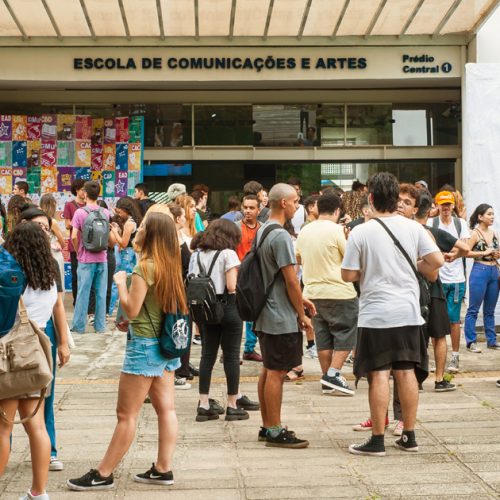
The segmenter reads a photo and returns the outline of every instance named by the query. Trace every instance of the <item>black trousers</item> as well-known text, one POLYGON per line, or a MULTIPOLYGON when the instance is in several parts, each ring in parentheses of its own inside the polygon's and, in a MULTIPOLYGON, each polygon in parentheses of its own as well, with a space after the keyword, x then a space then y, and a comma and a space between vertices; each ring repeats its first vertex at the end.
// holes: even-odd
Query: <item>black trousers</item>
POLYGON ((77 270, 78 266, 77 253, 75 252, 70 252, 71 271, 72 279, 72 288, 73 302, 73 306, 75 305, 76 301, 78 287, 77 276, 77 270))
POLYGON ((227 395, 238 395, 240 372, 240 351, 242 335, 242 321, 239 317, 235 301, 235 294, 230 294, 224 307, 224 315, 220 324, 212 325, 206 325, 201 329, 202 339, 202 353, 200 363, 199 390, 199 394, 209 394, 210 387, 213 368, 217 358, 219 346, 222 347, 225 374, 227 385, 227 395))

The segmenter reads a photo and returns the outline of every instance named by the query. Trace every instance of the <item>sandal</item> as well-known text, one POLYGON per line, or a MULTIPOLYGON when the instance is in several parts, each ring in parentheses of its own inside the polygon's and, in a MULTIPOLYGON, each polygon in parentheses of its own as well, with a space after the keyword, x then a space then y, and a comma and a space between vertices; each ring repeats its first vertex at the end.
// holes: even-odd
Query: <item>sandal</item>
POLYGON ((294 368, 295 369, 290 370, 285 377, 285 382, 294 382, 305 378, 304 375, 304 370, 298 370, 294 368), (290 374, 294 374, 291 377, 290 374))

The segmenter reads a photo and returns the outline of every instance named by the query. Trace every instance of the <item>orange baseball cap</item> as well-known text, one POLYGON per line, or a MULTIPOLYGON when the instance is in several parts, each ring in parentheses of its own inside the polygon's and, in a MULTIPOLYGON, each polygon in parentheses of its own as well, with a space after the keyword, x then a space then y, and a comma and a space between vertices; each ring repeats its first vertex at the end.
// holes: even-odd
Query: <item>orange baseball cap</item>
POLYGON ((441 191, 435 196, 435 200, 436 204, 440 205, 449 203, 454 204, 455 204, 455 198, 453 193, 448 191, 441 191))

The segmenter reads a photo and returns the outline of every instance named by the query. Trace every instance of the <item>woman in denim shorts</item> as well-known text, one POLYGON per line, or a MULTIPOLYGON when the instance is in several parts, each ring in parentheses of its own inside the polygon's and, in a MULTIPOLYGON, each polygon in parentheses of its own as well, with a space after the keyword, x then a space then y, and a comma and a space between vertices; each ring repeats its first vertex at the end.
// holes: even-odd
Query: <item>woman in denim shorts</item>
POLYGON ((173 485, 173 476, 171 468, 178 427, 174 403, 174 372, 180 365, 180 359, 167 359, 162 356, 155 332, 159 332, 164 314, 170 312, 187 314, 187 305, 182 277, 180 250, 175 225, 171 217, 161 213, 150 213, 143 221, 137 232, 136 243, 142 252, 139 263, 135 266, 129 291, 126 284, 127 275, 123 270, 114 276, 121 304, 130 321, 125 358, 119 384, 117 411, 118 422, 104 458, 96 469, 92 469, 82 477, 68 480, 67 484, 70 489, 80 491, 110 489, 114 487, 113 473, 133 442, 138 415, 148 393, 158 417, 159 435, 157 460, 147 472, 133 476, 137 482, 161 485, 173 485))

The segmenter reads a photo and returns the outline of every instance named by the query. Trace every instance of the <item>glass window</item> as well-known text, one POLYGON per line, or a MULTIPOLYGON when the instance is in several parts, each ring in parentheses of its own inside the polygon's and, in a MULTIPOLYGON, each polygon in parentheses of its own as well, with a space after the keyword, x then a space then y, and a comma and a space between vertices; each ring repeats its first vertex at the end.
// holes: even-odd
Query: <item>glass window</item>
POLYGON ((461 109, 459 103, 434 103, 429 106, 430 110, 430 115, 432 135, 432 140, 431 145, 455 145, 459 144, 461 116, 461 109))
POLYGON ((252 119, 252 107, 248 105, 246 106, 195 106, 194 110, 195 120, 195 145, 229 145, 244 146, 253 144, 252 119))
POLYGON ((191 106, 179 104, 149 104, 143 106, 143 113, 145 117, 145 147, 161 148, 191 146, 191 106))
POLYGON ((393 109, 392 114, 393 122, 392 126, 393 138, 393 146, 426 146, 430 143, 428 123, 428 114, 426 109, 393 109))
POLYGON ((393 144, 392 133, 392 105, 347 105, 347 126, 346 143, 349 145, 374 145, 393 144))
POLYGON ((318 134, 321 146, 336 146, 345 144, 345 105, 318 105, 316 114, 318 130, 318 134))

